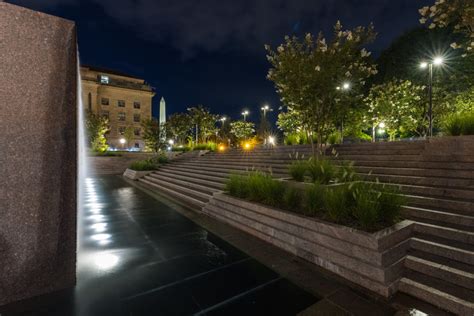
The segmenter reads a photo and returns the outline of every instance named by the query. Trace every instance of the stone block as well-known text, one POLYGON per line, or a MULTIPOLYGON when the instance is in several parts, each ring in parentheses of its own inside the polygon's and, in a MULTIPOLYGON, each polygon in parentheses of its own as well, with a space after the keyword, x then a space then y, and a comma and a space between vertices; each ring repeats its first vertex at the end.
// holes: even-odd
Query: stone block
POLYGON ((76 171, 77 63, 76 29, 73 22, 6 3, 0 1, 0 123, 2 130, 0 137, 1 150, 0 159, 0 250, 0 305, 75 285, 76 242, 76 171))

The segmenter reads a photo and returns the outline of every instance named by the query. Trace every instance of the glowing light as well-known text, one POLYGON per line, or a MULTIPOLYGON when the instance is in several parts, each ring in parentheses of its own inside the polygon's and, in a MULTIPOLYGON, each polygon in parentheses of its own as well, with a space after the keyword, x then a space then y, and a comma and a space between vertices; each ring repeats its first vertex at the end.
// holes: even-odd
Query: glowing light
POLYGON ((435 65, 439 65, 443 64, 444 61, 442 57, 438 56, 433 59, 433 64, 435 65))
POLYGON ((126 142, 127 141, 123 138, 122 138, 118 141, 122 144, 125 144, 126 142))
POLYGON ((265 111, 270 109, 269 105, 265 105, 260 109, 263 110, 265 111))
POLYGON ((428 67, 428 63, 426 62, 421 62, 420 64, 420 68, 424 69, 428 67))
POLYGON ((272 145, 275 145, 275 137, 271 136, 269 136, 268 139, 268 143, 272 145))
POLYGON ((223 151, 227 148, 223 145, 219 145, 218 149, 219 151, 223 151))
POLYGON ((119 260, 118 256, 110 254, 97 254, 94 260, 95 265, 99 268, 105 270, 110 269, 117 265, 117 264, 119 260))
POLYGON ((221 118, 220 121, 225 122, 227 118, 227 116, 226 118, 225 116, 221 118))
POLYGON ((168 143, 171 145, 173 145, 174 144, 174 140, 170 139, 169 141, 168 139, 168 143))
POLYGON ((244 116, 249 114, 249 111, 246 110, 242 112, 242 116, 243 114, 244 116))
POLYGON ((340 90, 341 88, 342 87, 338 86, 337 85, 336 90, 340 90))
POLYGON ((111 241, 110 239, 105 239, 107 240, 101 240, 97 242, 99 245, 106 245, 112 242, 111 241))
POLYGON ((96 240, 96 241, 109 239, 112 236, 109 234, 96 234, 91 236, 91 239, 96 240))
POLYGON ((342 87, 344 90, 348 90, 350 87, 350 83, 346 82, 344 82, 342 87))
POLYGON ((94 215, 92 215, 88 217, 90 220, 99 221, 103 220, 105 218, 104 215, 96 214, 94 215))
POLYGON ((90 227, 96 231, 94 232, 100 233, 105 231, 107 226, 107 223, 94 223, 96 224, 92 224, 90 227))
POLYGON ((378 132, 378 134, 384 134, 385 132, 385 130, 383 129, 379 129, 378 132))
POLYGON ((244 149, 248 150, 251 149, 251 144, 249 142, 245 142, 247 143, 244 143, 244 149))
POLYGON ((386 126, 384 122, 381 122, 381 124, 380 122, 378 126, 383 129, 384 127, 385 129, 385 125, 386 126))

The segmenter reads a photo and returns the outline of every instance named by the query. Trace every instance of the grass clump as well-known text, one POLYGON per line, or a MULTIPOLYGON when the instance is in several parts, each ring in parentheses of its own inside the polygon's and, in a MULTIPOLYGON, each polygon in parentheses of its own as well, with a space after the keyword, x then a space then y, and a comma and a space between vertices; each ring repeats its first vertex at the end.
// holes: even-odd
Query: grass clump
POLYGON ((336 170, 332 162, 327 159, 323 158, 318 158, 314 159, 310 159, 308 162, 308 172, 311 178, 312 182, 318 182, 322 184, 329 184, 336 176, 336 170))
POLYGON ((355 182, 332 185, 324 185, 317 182, 303 190, 274 179, 268 174, 260 172, 251 172, 247 174, 232 174, 226 184, 226 191, 232 196, 311 216, 319 217, 325 220, 369 231, 374 231, 394 224, 399 218, 402 205, 405 204, 405 198, 401 195, 398 187, 391 185, 382 185, 378 183, 362 182, 355 182))
POLYGON ((136 171, 149 171, 158 169, 158 165, 152 161, 150 160, 140 160, 132 162, 129 168, 136 171))
POLYGON ((289 173, 292 179, 296 181, 303 182, 306 174, 308 170, 308 161, 304 160, 295 160, 290 164, 289 169, 289 173))
POLYGON ((452 115, 446 119, 445 125, 445 129, 447 134, 452 136, 469 135, 474 135, 474 112, 468 113, 456 114, 452 115))
POLYGON ((214 142, 208 142, 206 143, 198 144, 193 147, 192 149, 195 150, 203 150, 216 151, 217 148, 217 144, 214 142))

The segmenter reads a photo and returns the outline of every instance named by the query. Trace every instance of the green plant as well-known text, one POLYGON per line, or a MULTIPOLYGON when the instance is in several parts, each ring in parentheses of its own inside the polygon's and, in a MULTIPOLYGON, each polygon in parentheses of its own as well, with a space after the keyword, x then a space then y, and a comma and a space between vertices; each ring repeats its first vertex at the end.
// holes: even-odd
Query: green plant
POLYGON ((391 225, 399 219, 402 206, 406 204, 406 198, 402 195, 399 187, 388 185, 383 185, 381 189, 381 194, 379 197, 378 202, 380 206, 379 215, 379 221, 387 225, 391 225))
POLYGON ((302 182, 304 181, 304 177, 306 173, 308 170, 308 161, 304 160, 294 160, 290 165, 288 169, 289 173, 293 180, 297 181, 302 182))
POLYGON ((308 215, 312 215, 323 212, 325 204, 324 202, 325 192, 325 187, 318 183, 314 183, 314 184, 308 187, 305 192, 304 200, 305 208, 307 211, 308 215))
POLYGON ((348 202, 349 190, 347 185, 338 185, 325 190, 324 201, 324 207, 327 215, 329 219, 337 223, 341 222, 348 219, 350 212, 348 206, 348 202))
POLYGON ((445 122, 445 129, 448 135, 454 136, 465 135, 474 135, 474 112, 470 113, 455 114, 448 117, 445 122))
POLYGON ((198 144, 193 147, 193 150, 203 150, 216 151, 217 147, 217 144, 213 142, 208 142, 206 143, 198 144))
POLYGON ((176 152, 186 152, 191 150, 191 147, 185 146, 179 146, 177 147, 173 147, 172 146, 171 151, 176 152))
POLYGON ((136 171, 144 171, 155 170, 159 167, 153 161, 147 160, 140 160, 132 162, 129 168, 136 171))
POLYGON ((336 173, 335 182, 343 183, 355 181, 357 180, 357 176, 355 170, 353 166, 353 162, 342 162, 338 169, 336 173))
POLYGON ((283 197, 284 207, 289 210, 300 212, 301 210, 303 195, 301 191, 293 187, 287 187, 285 190, 283 197))
POLYGON ((308 162, 308 172, 313 182, 318 182, 322 184, 326 184, 330 183, 330 181, 334 179, 336 174, 336 170, 333 164, 328 159, 322 158, 311 158, 308 162))
POLYGON ((351 190, 353 202, 351 211, 353 216, 364 229, 368 229, 375 226, 375 225, 379 219, 380 207, 379 203, 377 201, 381 194, 380 192, 374 190, 373 184, 359 183, 354 185, 351 190))
POLYGON ((225 189, 230 195, 241 198, 247 198, 249 194, 248 187, 248 178, 249 177, 238 174, 231 174, 228 180, 225 185, 225 189))

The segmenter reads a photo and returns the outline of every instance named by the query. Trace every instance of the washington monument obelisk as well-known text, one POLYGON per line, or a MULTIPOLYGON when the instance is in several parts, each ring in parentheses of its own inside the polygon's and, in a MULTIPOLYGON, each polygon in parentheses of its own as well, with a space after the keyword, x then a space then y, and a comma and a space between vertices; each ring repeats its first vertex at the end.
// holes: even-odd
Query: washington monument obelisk
POLYGON ((164 98, 162 97, 160 101, 159 123, 162 124, 166 123, 166 104, 164 98))

